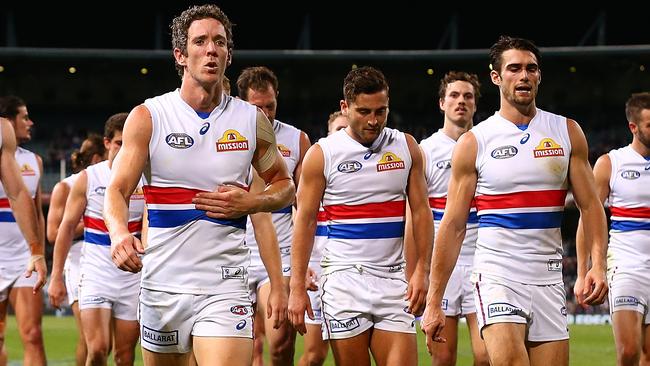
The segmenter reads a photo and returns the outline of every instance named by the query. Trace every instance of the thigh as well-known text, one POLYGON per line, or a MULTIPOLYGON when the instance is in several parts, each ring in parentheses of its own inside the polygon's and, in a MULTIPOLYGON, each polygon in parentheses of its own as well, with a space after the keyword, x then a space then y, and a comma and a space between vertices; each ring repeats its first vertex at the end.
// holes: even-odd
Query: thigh
POLYGON ((378 330, 374 330, 371 336, 370 347, 376 363, 379 366, 394 365, 409 366, 413 366, 417 365, 417 344, 416 335, 407 333, 378 330))
POLYGON ((528 363, 528 357, 525 340, 526 334, 526 325, 515 323, 496 323, 485 326, 482 330, 482 334, 490 361, 491 365, 519 365, 528 363))
POLYGON ((330 339, 330 345, 332 349, 336 366, 370 366, 370 356, 368 350, 370 346, 370 334, 371 330, 367 330, 354 336, 343 339, 330 339))
POLYGON ((15 312, 17 324, 22 335, 29 330, 40 329, 43 309, 43 295, 41 291, 34 293, 31 287, 13 287, 9 293, 9 300, 15 312))
POLYGON ((642 339, 643 335, 642 330, 644 327, 642 323, 643 315, 637 311, 629 310, 619 310, 612 313, 612 326, 617 349, 630 348, 639 350, 642 345, 642 339))
POLYGON ((114 319, 115 335, 115 345, 116 349, 126 348, 132 351, 135 347, 139 338, 139 325, 137 321, 124 320, 116 318, 114 319))
POLYGON ((190 352, 184 353, 159 353, 147 350, 146 348, 142 347, 142 352, 143 364, 146 366, 168 366, 189 365, 191 354, 190 352))
POLYGON ((250 365, 252 361, 253 341, 249 338, 241 338, 233 337, 229 338, 215 337, 201 337, 193 336, 193 351, 199 366, 208 365, 212 365, 235 366, 239 365, 244 366, 250 365))
POLYGON ((530 366, 544 366, 548 365, 561 366, 567 366, 569 363, 569 343, 568 339, 563 340, 544 342, 530 342, 529 347, 530 366))
POLYGON ((111 341, 111 309, 93 308, 89 309, 82 309, 80 313, 83 331, 87 345, 95 345, 97 349, 103 346, 106 350, 111 341))
POLYGON ((487 358, 487 352, 484 341, 480 335, 478 328, 478 324, 477 317, 476 313, 466 314, 466 322, 468 327, 472 350, 474 356, 475 364, 480 365, 488 363, 487 358))

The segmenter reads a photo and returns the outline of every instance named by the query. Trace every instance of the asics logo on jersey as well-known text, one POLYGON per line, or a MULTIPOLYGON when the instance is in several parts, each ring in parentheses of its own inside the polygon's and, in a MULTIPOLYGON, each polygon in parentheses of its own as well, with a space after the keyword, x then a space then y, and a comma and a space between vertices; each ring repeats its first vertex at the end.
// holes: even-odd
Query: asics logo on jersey
POLYGON ((202 126, 199 132, 201 136, 202 135, 205 135, 209 129, 210 128, 210 124, 209 122, 205 122, 202 126))
POLYGON ((358 319, 356 317, 348 319, 336 320, 333 319, 329 321, 330 331, 333 333, 349 331, 359 327, 360 325, 358 319))
POLYGON ((447 159, 449 160, 445 160, 439 161, 436 163, 436 167, 439 169, 447 169, 451 168, 451 160, 447 159))
POLYGON ((640 172, 633 170, 626 170, 622 172, 621 173, 621 177, 628 180, 634 180, 640 178, 640 172))
POLYGON ((530 136, 529 132, 528 134, 527 132, 521 140, 520 139, 520 144, 524 144, 529 140, 530 136))
POLYGON ((192 146, 194 142, 193 138, 185 133, 172 133, 167 135, 165 139, 166 142, 170 147, 178 149, 186 149, 192 146))
POLYGON ((358 171, 362 168, 362 164, 359 162, 351 160, 350 160, 342 162, 338 165, 337 170, 342 173, 353 173, 358 171))
POLYGON ((491 154, 492 158, 497 159, 506 159, 514 157, 518 152, 518 150, 515 146, 509 145, 505 145, 507 146, 502 146, 495 149, 491 152, 491 154))

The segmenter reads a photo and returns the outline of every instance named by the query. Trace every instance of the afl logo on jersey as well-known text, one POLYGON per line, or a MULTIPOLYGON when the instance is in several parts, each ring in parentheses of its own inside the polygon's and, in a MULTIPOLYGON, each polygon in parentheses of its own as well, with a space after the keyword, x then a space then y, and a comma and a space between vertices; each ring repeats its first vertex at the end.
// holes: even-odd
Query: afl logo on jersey
POLYGON ((194 142, 193 138, 185 133, 172 133, 167 135, 165 140, 168 145, 173 148, 180 149, 186 149, 192 146, 194 142))
POLYGON ((634 180, 639 178, 640 176, 640 172, 633 170, 626 170, 622 172, 621 173, 621 177, 628 180, 634 180))
POLYGON ((398 157, 398 156, 391 152, 385 152, 377 164, 377 171, 380 172, 399 169, 405 169, 405 164, 403 160, 398 157))
POLYGON ((217 149, 217 152, 236 151, 244 151, 249 150, 249 144, 248 140, 237 131, 233 129, 228 129, 223 133, 222 137, 218 140, 216 145, 217 149))
POLYGON ((518 150, 515 146, 509 145, 505 146, 502 146, 495 149, 491 152, 491 154, 492 158, 497 159, 506 159, 514 157, 518 152, 518 150))
POLYGON ((543 138, 540 142, 536 147, 533 152, 534 152, 534 157, 537 158, 549 157, 558 156, 564 156, 564 149, 551 138, 543 138))
POLYGON ((439 169, 447 169, 451 168, 451 160, 447 159, 449 160, 445 160, 439 161, 436 163, 436 167, 439 169))
POLYGON ((348 160, 343 162, 338 165, 337 170, 342 173, 353 173, 358 171, 362 168, 362 164, 356 161, 352 160, 348 160))

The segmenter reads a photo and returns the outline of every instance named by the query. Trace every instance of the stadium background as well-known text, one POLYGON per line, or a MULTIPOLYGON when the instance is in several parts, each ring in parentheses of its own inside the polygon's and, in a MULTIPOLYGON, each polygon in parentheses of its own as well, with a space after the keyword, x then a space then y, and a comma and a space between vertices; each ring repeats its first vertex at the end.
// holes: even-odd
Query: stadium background
MULTIPOLYGON (((255 65, 266 65, 276 72, 280 82, 278 118, 305 130, 313 141, 324 135, 327 115, 338 108, 343 76, 355 65, 372 65, 384 70, 391 87, 391 108, 388 125, 410 132, 419 140, 442 126, 442 117, 437 106, 438 81, 448 70, 463 70, 478 74, 482 84, 476 122, 492 114, 498 107, 498 89, 490 83, 487 48, 502 34, 531 38, 542 50, 541 64, 543 79, 537 101, 538 107, 576 119, 582 126, 589 140, 591 161, 610 149, 627 143, 630 139, 624 113, 624 103, 631 93, 650 90, 650 38, 644 13, 640 11, 589 7, 577 13, 562 9, 500 9, 511 5, 480 6, 465 9, 427 5, 409 5, 379 8, 370 4, 329 3, 293 6, 277 3, 255 4, 227 1, 220 5, 234 23, 235 50, 232 65, 226 72, 236 93, 234 82, 242 68, 255 65)), ((34 122, 33 141, 27 146, 43 156, 46 172, 43 185, 46 195, 61 176, 61 163, 90 131, 101 132, 104 121, 110 114, 129 110, 149 97, 178 87, 180 83, 173 66, 168 25, 173 17, 188 6, 188 1, 170 5, 140 3, 128 5, 101 3, 98 10, 60 5, 32 6, 6 3, 0 13, 0 95, 15 94, 25 99, 34 122)), ((572 305, 571 288, 575 274, 574 242, 577 211, 569 206, 564 219, 565 258, 564 265, 570 313, 607 313, 607 307, 584 309, 572 305)), ((595 323, 605 318, 593 317, 595 323)))

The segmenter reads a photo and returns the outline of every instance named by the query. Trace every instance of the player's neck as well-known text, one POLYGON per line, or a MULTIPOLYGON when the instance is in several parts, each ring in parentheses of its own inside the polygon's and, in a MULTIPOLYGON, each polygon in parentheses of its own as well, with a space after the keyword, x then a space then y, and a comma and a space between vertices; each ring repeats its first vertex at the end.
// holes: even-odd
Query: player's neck
POLYGON ((221 103, 222 93, 222 89, 219 84, 212 84, 208 86, 202 86, 195 82, 184 80, 180 89, 180 96, 186 103, 196 111, 203 112, 210 112, 221 103))
POLYGON ((645 158, 650 158, 650 147, 647 146, 640 141, 636 138, 634 138, 631 144, 632 149, 645 158))
POLYGON ((502 117, 516 125, 528 125, 535 116, 537 112, 534 100, 531 104, 525 105, 514 105, 506 101, 502 101, 500 110, 498 112, 502 117))
POLYGON ((446 120, 443 126, 442 131, 443 133, 455 141, 459 139, 461 135, 468 131, 473 125, 472 121, 465 126, 459 126, 454 123, 450 121, 446 120))

